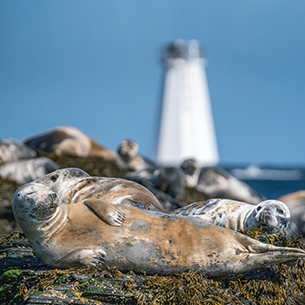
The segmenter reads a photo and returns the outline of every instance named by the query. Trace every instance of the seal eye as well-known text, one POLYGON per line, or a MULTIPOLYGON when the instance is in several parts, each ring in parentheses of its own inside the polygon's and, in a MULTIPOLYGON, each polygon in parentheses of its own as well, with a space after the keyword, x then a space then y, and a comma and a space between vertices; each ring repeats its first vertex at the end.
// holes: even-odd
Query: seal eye
POLYGON ((33 198, 33 196, 37 193, 34 191, 30 191, 32 192, 27 192, 26 194, 29 198, 33 198))
POLYGON ((56 182, 56 181, 58 177, 57 175, 53 175, 55 176, 51 176, 50 180, 54 182, 56 182))
POLYGON ((259 205, 257 208, 257 211, 261 210, 261 207, 259 205))
POLYGON ((284 213, 282 209, 277 209, 278 214, 283 215, 284 215, 284 213))

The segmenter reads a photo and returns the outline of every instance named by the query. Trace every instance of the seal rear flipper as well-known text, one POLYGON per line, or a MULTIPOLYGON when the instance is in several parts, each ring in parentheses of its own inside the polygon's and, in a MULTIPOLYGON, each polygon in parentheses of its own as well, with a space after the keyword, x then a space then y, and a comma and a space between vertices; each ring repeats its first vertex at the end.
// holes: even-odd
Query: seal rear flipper
POLYGON ((107 254, 106 253, 103 249, 99 248, 100 249, 77 249, 65 255, 58 258, 54 258, 51 263, 48 263, 51 267, 58 268, 81 267, 79 266, 94 266, 96 267, 104 265, 107 254))
POLYGON ((262 253, 244 253, 243 255, 244 257, 240 259, 238 263, 234 264, 233 268, 233 272, 237 274, 242 273, 256 269, 259 269, 269 267, 274 264, 285 263, 289 264, 294 261, 300 258, 305 258, 305 252, 299 249, 281 247, 281 248, 273 251, 269 251, 262 253))
POLYGON ((236 238, 245 249, 245 251, 236 250, 236 255, 232 261, 236 259, 238 260, 234 265, 233 269, 235 273, 242 273, 253 269, 253 265, 257 269, 263 268, 275 264, 290 262, 299 258, 305 258, 305 251, 301 249, 285 247, 279 247, 272 245, 263 243, 246 236, 236 232, 236 238))
POLYGON ((99 199, 92 198, 84 200, 84 204, 87 206, 100 218, 108 224, 114 226, 121 226, 124 220, 125 216, 125 212, 118 206, 99 199))

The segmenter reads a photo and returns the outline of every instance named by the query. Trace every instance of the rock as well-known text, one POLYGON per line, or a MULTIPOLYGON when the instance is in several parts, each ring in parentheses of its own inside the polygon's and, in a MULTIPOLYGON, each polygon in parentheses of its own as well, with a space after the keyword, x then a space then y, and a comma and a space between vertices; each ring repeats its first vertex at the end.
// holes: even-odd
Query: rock
MULTIPOLYGON (((51 269, 45 265, 34 256, 30 258, 22 257, 11 257, 12 249, 18 248, 22 249, 19 253, 23 252, 25 257, 30 252, 31 248, 23 234, 18 232, 3 236, 0 240, 0 249, 2 249, 2 258, 0 258, 0 296, 1 304, 90 304, 94 305, 107 304, 232 304, 305 304, 305 287, 304 283, 305 277, 304 259, 295 262, 290 266, 283 264, 235 276, 234 274, 219 278, 209 278, 192 270, 172 276, 146 276, 144 269, 142 274, 137 275, 132 272, 123 273, 114 268, 105 267, 101 268, 90 268, 51 269)), ((265 242, 280 246, 305 247, 301 240, 289 240, 281 235, 271 236, 264 234, 261 229, 253 232, 243 232, 257 239, 263 238, 265 242)))
POLYGON ((18 229, 19 228, 14 218, 11 206, 11 201, 15 192, 20 185, 13 181, 11 181, 7 179, 2 179, 0 176, 0 235, 10 233, 18 229))

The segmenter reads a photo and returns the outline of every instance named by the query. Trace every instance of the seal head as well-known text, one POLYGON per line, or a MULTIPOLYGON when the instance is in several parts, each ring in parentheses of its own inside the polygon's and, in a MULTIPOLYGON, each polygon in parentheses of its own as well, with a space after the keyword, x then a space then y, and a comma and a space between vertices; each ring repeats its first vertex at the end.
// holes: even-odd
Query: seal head
POLYGON ((13 212, 19 225, 24 231, 28 230, 29 221, 38 223, 42 221, 43 222, 53 216, 60 204, 59 198, 56 193, 52 191, 48 188, 41 184, 34 183, 32 184, 27 184, 18 188, 13 197, 13 205, 12 203, 13 212))
POLYGON ((71 187, 82 179, 86 178, 91 176, 84 171, 80 169, 76 168, 67 168, 65 169, 61 169, 57 170, 38 179, 33 182, 41 184, 51 189, 54 193, 55 191, 60 198, 60 199, 65 201, 66 197, 66 195, 69 191, 71 187))
POLYGON ((139 146, 135 141, 131 140, 124 140, 119 144, 118 151, 118 155, 124 160, 131 170, 135 171, 139 171, 148 168, 155 168, 157 167, 155 163, 149 159, 143 156, 139 153, 139 146))
POLYGON ((244 225, 244 229, 251 230, 257 227, 261 227, 266 230, 268 234, 274 234, 280 232, 285 232, 288 228, 290 221, 290 212, 287 206, 283 202, 276 200, 267 200, 261 202, 253 208, 253 210, 249 217, 245 219, 244 225))

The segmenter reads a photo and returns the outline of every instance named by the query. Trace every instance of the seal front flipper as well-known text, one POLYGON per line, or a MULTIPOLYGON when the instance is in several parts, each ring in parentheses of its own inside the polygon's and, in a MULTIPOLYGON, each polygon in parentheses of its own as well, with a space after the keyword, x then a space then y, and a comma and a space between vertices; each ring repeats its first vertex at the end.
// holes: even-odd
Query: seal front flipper
POLYGON ((52 259, 52 260, 49 265, 56 268, 64 268, 84 266, 96 266, 94 267, 102 266, 104 265, 107 254, 106 253, 103 249, 99 248, 100 249, 77 249, 61 257, 52 259))
POLYGON ((97 216, 110 225, 115 226, 120 226, 123 222, 125 217, 125 213, 121 208, 116 205, 109 203, 105 201, 93 198, 92 198, 84 200, 84 204, 90 208, 97 216))

